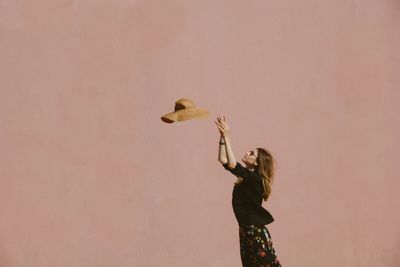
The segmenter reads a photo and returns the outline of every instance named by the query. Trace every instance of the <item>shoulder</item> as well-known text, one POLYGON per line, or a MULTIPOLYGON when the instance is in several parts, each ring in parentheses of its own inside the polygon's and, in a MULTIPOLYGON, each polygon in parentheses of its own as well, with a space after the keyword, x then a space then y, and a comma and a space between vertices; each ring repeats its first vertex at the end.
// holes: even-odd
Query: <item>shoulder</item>
POLYGON ((224 168, 236 176, 239 176, 245 179, 250 177, 250 172, 247 168, 243 167, 240 163, 236 162, 237 163, 227 164, 223 164, 224 168))
POLYGON ((236 163, 225 163, 223 164, 224 168, 228 170, 232 170, 236 168, 236 166, 240 163, 234 162, 236 163))

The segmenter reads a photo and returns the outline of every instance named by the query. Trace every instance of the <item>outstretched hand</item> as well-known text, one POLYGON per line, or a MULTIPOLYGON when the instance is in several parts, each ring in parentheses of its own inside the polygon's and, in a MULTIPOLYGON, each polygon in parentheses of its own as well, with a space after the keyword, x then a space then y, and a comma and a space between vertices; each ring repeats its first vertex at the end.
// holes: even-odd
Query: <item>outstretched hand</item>
POLYGON ((215 121, 215 125, 216 124, 219 131, 221 135, 222 136, 224 137, 228 135, 230 129, 226 119, 225 116, 218 116, 217 119, 217 121, 215 121))

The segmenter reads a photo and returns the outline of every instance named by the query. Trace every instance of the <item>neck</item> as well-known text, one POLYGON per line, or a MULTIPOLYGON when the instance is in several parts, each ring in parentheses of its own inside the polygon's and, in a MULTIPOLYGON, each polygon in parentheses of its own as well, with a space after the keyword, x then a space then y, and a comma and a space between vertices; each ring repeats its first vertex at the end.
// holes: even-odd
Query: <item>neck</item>
POLYGON ((255 171, 256 167, 255 165, 246 165, 247 169, 253 172, 255 171))

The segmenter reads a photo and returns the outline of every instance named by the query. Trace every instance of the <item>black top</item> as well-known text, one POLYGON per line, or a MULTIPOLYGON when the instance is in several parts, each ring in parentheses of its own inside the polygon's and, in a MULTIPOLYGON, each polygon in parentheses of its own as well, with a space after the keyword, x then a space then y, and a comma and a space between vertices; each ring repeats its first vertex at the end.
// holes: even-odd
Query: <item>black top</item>
POLYGON ((235 168, 230 169, 226 163, 222 166, 236 176, 243 178, 243 179, 239 184, 235 184, 232 195, 232 204, 234 213, 239 225, 243 226, 250 225, 266 225, 271 223, 275 220, 266 209, 262 207, 263 193, 264 191, 261 177, 258 173, 258 170, 251 171, 237 162, 235 168))

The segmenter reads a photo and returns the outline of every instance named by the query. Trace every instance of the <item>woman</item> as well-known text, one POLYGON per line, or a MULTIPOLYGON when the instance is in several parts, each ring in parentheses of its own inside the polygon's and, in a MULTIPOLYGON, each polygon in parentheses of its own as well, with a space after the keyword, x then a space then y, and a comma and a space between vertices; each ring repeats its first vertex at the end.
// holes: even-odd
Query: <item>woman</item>
POLYGON ((240 249, 242 263, 243 267, 281 267, 274 250, 272 240, 266 225, 274 221, 272 216, 267 210, 262 207, 262 200, 266 201, 271 193, 271 186, 274 172, 274 163, 272 155, 266 150, 262 148, 257 148, 248 152, 243 156, 242 160, 246 167, 244 167, 236 161, 231 145, 229 134, 229 128, 225 116, 217 117, 216 124, 220 133, 219 152, 219 162, 229 171, 237 177, 233 191, 232 198, 232 202, 234 213, 239 225, 240 249))

